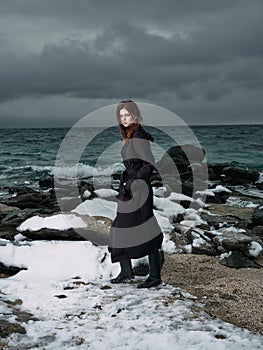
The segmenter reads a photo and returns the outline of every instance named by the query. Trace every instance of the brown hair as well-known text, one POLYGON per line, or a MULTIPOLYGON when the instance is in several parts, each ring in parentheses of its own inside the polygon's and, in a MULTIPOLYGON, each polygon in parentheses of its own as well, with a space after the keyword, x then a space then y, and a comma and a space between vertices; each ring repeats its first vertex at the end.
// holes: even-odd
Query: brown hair
POLYGON ((141 123, 143 118, 142 117, 139 109, 137 105, 134 101, 130 100, 123 100, 118 104, 117 108, 116 113, 117 120, 121 135, 125 144, 127 141, 131 136, 134 130, 135 130, 139 127, 141 123), (131 125, 126 128, 122 125, 120 117, 120 110, 122 109, 125 108, 132 116, 134 121, 131 125))

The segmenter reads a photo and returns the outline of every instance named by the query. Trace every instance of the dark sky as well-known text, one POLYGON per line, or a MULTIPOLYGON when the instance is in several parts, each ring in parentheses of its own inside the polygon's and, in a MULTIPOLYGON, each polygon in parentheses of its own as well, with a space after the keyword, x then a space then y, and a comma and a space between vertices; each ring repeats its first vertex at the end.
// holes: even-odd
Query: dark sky
POLYGON ((156 104, 168 109, 179 115, 184 121, 191 124, 262 123, 263 107, 263 0, 150 0, 146 1, 102 0, 91 1, 87 0, 0 0, 0 127, 34 127, 71 126, 86 114, 106 105, 113 104, 124 98, 131 98, 136 101, 156 104))

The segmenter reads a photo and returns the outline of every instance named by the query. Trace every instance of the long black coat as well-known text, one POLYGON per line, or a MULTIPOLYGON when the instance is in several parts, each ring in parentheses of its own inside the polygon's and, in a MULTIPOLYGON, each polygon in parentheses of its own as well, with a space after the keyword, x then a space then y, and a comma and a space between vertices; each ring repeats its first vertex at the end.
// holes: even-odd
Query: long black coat
POLYGON ((131 137, 126 144, 123 145, 121 152, 124 165, 126 169, 122 172, 120 180, 117 210, 117 214, 110 229, 109 250, 112 262, 115 262, 128 259, 136 259, 152 253, 161 247, 163 238, 163 234, 153 212, 153 191, 149 180, 154 168, 154 158, 150 146, 150 141, 154 141, 152 137, 141 125, 133 132, 131 137))

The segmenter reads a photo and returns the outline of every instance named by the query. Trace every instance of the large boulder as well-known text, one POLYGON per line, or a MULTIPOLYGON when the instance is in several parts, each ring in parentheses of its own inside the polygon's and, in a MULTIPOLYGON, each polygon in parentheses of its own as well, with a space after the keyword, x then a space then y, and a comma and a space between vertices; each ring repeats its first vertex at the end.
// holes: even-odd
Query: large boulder
MULTIPOLYGON (((98 220, 91 216, 86 215, 76 216, 76 218, 79 218, 84 226, 80 227, 70 227, 71 224, 76 225, 76 224, 65 217, 66 227, 62 227, 64 224, 62 220, 62 214, 58 215, 48 216, 36 216, 31 218, 18 227, 17 231, 29 239, 34 240, 88 240, 97 245, 107 245, 109 237, 110 223, 107 219, 103 220, 106 224, 102 223, 102 217, 98 220), (55 227, 53 223, 57 221, 57 227, 55 227)), ((70 214, 63 214, 66 216, 68 215, 75 216, 70 214)))
POLYGON ((202 163, 205 157, 205 153, 204 149, 191 145, 184 145, 180 146, 174 146, 169 149, 156 164, 156 168, 162 173, 169 173, 173 172, 173 164, 170 162, 172 161, 180 173, 184 173, 189 172, 189 176, 191 174, 189 171, 189 165, 193 163, 202 163))
POLYGON ((254 225, 258 225, 263 226, 263 206, 260 207, 255 209, 252 215, 252 220, 254 225))
MULTIPOLYGON (((237 231, 233 229, 233 232, 230 231, 224 232, 220 235, 216 236, 213 238, 213 242, 220 248, 221 246, 221 250, 226 252, 233 251, 237 251, 241 252, 250 258, 251 257, 255 257, 251 249, 253 245, 254 239, 256 237, 252 237, 245 234, 237 231)), ((257 238, 257 240, 256 244, 257 244, 262 247, 263 243, 260 238, 257 238)))
POLYGON ((19 211, 21 210, 17 207, 14 207, 10 206, 0 203, 0 221, 9 214, 15 212, 19 211))
POLYGON ((223 169, 222 172, 225 176, 225 180, 221 180, 224 182, 231 183, 231 185, 241 185, 256 182, 259 178, 260 174, 258 170, 250 170, 232 166, 228 166, 223 169))
POLYGON ((213 181, 217 180, 221 180, 223 172, 222 174, 223 169, 229 166, 231 166, 231 164, 222 163, 218 163, 216 164, 208 164, 209 180, 213 181))
POLYGON ((225 256, 224 256, 219 260, 220 264, 232 268, 240 269, 238 268, 261 268, 262 266, 257 263, 257 262, 250 259, 243 253, 239 251, 234 251, 229 254, 225 256))
POLYGON ((23 327, 18 323, 13 323, 6 321, 8 320, 0 319, 0 337, 3 338, 7 337, 14 333, 26 334, 26 331, 24 327, 23 327))
POLYGON ((32 208, 52 208, 53 206, 52 196, 50 192, 38 193, 40 192, 32 192, 34 193, 20 194, 15 197, 14 197, 9 198, 6 200, 1 203, 9 206, 13 206, 17 207, 21 209, 32 208))
POLYGON ((26 270, 28 269, 24 267, 10 266, 6 265, 1 262, 0 263, 0 278, 4 278, 12 276, 16 274, 22 270, 26 270))
POLYGON ((4 217, 1 222, 0 229, 0 238, 9 239, 7 240, 12 240, 16 234, 17 234, 16 229, 22 222, 35 215, 39 213, 40 214, 52 214, 54 210, 45 208, 40 210, 41 209, 32 209, 28 208, 22 210, 18 208, 18 209, 11 212, 4 217))
POLYGON ((39 180, 39 186, 40 188, 45 189, 54 188, 54 178, 45 178, 47 179, 43 179, 39 180))
POLYGON ((37 191, 29 187, 25 186, 11 186, 8 188, 9 194, 14 194, 18 195, 27 194, 38 193, 37 191))
POLYGON ((72 228, 67 230, 59 230, 47 228, 42 228, 42 229, 34 231, 27 230, 20 233, 24 236, 31 240, 60 240, 67 241, 65 240, 76 241, 81 241, 85 240, 82 236, 73 229, 72 228))
POLYGON ((255 226, 257 227, 253 227, 251 231, 251 235, 256 236, 262 239, 263 241, 263 226, 255 226))
POLYGON ((201 217, 208 222, 209 226, 213 226, 218 229, 220 225, 225 222, 229 225, 233 225, 237 226, 241 228, 245 228, 252 223, 253 208, 237 207, 221 204, 214 203, 209 205, 208 210, 209 212, 205 213, 201 213, 201 217))

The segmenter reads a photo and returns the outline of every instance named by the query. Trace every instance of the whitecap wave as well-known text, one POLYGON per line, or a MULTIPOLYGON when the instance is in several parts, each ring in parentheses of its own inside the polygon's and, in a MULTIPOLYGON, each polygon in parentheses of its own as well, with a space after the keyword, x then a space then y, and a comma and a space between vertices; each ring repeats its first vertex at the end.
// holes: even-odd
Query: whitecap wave
POLYGON ((57 179, 58 178, 66 178, 68 179, 81 178, 105 176, 106 177, 110 176, 114 173, 123 169, 123 165, 120 163, 115 163, 111 165, 103 167, 102 166, 98 167, 95 167, 88 164, 79 163, 78 166, 74 166, 54 167, 51 171, 51 175, 55 175, 57 179))

